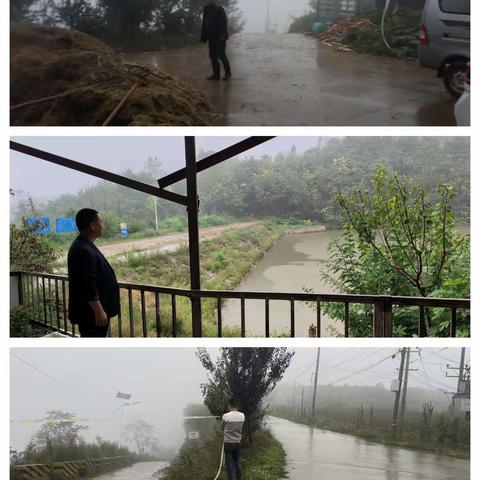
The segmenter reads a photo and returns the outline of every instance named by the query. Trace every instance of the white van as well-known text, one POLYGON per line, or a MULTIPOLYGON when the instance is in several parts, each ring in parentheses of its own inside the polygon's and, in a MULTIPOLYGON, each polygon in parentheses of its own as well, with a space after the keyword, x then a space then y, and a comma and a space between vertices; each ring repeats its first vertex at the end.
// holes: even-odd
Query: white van
POLYGON ((437 70, 437 76, 443 78, 446 88, 453 96, 458 97, 463 93, 465 75, 470 57, 470 0, 426 0, 422 21, 419 46, 419 56, 420 66, 437 70))

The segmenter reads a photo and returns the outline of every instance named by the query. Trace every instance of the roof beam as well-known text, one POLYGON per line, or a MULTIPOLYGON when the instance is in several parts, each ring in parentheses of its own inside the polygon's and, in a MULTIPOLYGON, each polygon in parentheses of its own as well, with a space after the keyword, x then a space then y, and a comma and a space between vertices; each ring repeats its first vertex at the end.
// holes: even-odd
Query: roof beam
POLYGON ((10 148, 15 151, 59 165, 68 168, 100 178, 120 185, 182 205, 187 206, 187 199, 185 196, 172 192, 164 190, 160 188, 107 171, 69 159, 41 150, 12 141, 10 141, 10 148))
MULTIPOLYGON (((268 137, 250 137, 227 148, 211 155, 197 162, 197 173, 207 169, 257 146, 273 139, 273 136, 268 137)), ((182 168, 170 174, 165 176, 158 180, 159 187, 163 189, 186 178, 186 168, 182 168)))

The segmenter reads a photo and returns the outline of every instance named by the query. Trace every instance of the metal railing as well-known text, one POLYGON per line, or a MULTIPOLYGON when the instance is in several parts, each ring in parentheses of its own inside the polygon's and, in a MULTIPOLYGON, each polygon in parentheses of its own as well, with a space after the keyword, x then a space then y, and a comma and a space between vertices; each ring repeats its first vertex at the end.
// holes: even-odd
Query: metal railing
MULTIPOLYGON (((205 315, 212 319, 210 331, 205 333, 206 324, 202 324, 204 334, 221 337, 226 335, 247 336, 247 322, 246 303, 254 300, 263 302, 264 336, 269 337, 275 330, 275 320, 272 316, 271 309, 272 302, 279 301, 286 302, 289 321, 288 332, 282 333, 295 338, 296 328, 296 303, 308 304, 311 308, 313 320, 307 336, 320 337, 322 333, 322 317, 324 304, 340 304, 343 311, 343 336, 350 337, 351 306, 359 304, 371 307, 372 335, 376 337, 391 337, 393 333, 395 307, 410 307, 418 310, 418 337, 428 336, 429 322, 429 309, 440 308, 448 311, 449 335, 454 338, 457 334, 458 310, 467 311, 469 322, 470 299, 445 299, 425 297, 300 293, 250 292, 207 290, 193 290, 120 282, 121 306, 120 314, 110 324, 110 336, 135 337, 141 336, 172 337, 190 335, 192 300, 199 299, 204 304, 209 302, 208 308, 201 308, 205 315), (224 323, 225 301, 240 300, 239 325, 233 328, 230 322, 224 323)), ((29 308, 35 324, 68 335, 76 336, 75 326, 68 321, 68 276, 29 272, 11 272, 11 307, 29 308)))

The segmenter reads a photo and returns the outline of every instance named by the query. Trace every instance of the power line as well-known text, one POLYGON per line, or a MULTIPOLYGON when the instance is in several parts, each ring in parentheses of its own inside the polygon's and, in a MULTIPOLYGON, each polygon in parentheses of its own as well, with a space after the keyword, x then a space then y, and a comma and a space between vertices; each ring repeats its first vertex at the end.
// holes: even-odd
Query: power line
POLYGON ((352 374, 346 376, 334 381, 329 383, 324 386, 329 386, 334 384, 352 377, 353 376, 363 372, 380 364, 389 359, 393 355, 389 354, 388 356, 373 364, 367 366, 362 369, 352 373, 352 374))
POLYGON ((71 387, 63 382, 41 370, 20 357, 11 352, 10 351, 10 355, 20 361, 27 365, 34 370, 39 373, 50 379, 70 391, 74 393, 90 400, 90 398, 81 392, 71 387))
POLYGON ((453 360, 449 358, 439 354, 439 352, 444 350, 447 348, 445 348, 437 352, 432 352, 427 349, 426 350, 430 352, 430 355, 427 356, 429 356, 432 355, 436 357, 445 361, 449 361, 450 362, 459 364, 460 363, 459 360, 453 360))

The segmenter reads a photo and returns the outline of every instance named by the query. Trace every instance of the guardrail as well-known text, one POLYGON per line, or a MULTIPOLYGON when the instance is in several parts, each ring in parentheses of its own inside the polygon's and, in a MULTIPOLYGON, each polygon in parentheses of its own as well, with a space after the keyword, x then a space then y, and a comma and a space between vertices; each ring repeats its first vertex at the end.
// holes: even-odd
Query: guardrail
MULTIPOLYGON (((235 299, 240 301, 240 315, 239 336, 243 337, 247 336, 246 321, 246 302, 253 300, 263 300, 264 322, 264 335, 269 338, 275 320, 270 313, 271 301, 285 301, 289 316, 289 336, 295 337, 296 316, 295 303, 308 303, 314 312, 315 320, 310 328, 309 336, 321 337, 322 327, 322 308, 324 304, 341 304, 343 309, 344 337, 350 337, 350 320, 351 306, 355 304, 372 305, 372 333, 374 337, 392 337, 394 322, 394 307, 413 307, 418 309, 418 336, 423 337, 428 336, 428 309, 435 308, 446 309, 449 313, 449 335, 454 338, 457 333, 457 310, 470 310, 470 299, 449 299, 422 297, 301 293, 256 292, 219 291, 215 290, 193 290, 120 282, 121 312, 110 326, 110 335, 119 337, 180 336, 185 334, 185 323, 191 320, 191 310, 186 318, 179 319, 177 311, 179 301, 183 302, 183 311, 188 310, 188 303, 195 299, 214 303, 216 327, 215 335, 221 338, 224 334, 223 314, 225 301, 235 299)), ((29 272, 11 272, 11 292, 12 306, 19 305, 32 308, 36 323, 68 335, 76 335, 75 326, 68 323, 68 276, 29 272)))
POLYGON ((49 464, 10 465, 10 476, 11 480, 46 480, 54 478, 57 480, 73 480, 87 476, 118 469, 123 468, 132 464, 130 458, 119 456, 107 457, 93 459, 76 460, 60 462, 53 462, 49 464))

